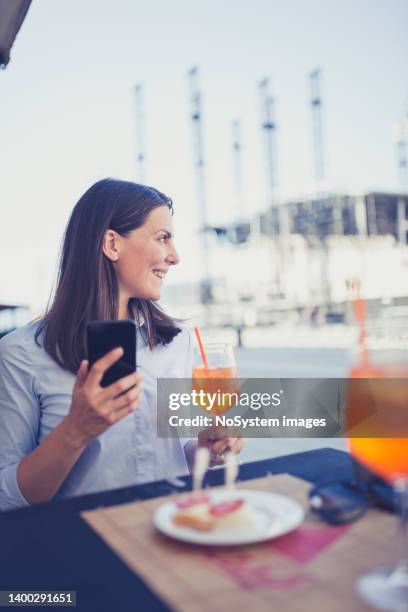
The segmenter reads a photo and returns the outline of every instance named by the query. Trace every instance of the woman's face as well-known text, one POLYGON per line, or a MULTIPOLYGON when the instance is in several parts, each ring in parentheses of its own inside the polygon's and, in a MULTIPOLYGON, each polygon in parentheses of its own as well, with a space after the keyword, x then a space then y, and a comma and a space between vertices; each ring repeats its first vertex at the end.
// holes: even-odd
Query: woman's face
POLYGON ((136 297, 141 299, 156 300, 160 298, 162 285, 169 268, 180 261, 173 242, 173 227, 172 214, 167 206, 163 205, 150 212, 143 226, 132 231, 125 237, 116 234, 117 242, 117 258, 115 262, 121 297, 136 297))

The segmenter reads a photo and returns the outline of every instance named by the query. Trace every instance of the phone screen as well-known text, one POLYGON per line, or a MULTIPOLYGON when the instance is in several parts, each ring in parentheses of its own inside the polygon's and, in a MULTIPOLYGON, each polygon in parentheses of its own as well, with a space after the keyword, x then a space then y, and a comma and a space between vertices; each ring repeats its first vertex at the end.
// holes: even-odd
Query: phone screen
POLYGON ((106 387, 136 370, 136 326, 134 322, 130 321, 95 321, 87 324, 87 332, 88 358, 90 366, 96 361, 116 347, 123 347, 124 353, 119 361, 114 363, 105 373, 101 382, 101 387, 106 387))

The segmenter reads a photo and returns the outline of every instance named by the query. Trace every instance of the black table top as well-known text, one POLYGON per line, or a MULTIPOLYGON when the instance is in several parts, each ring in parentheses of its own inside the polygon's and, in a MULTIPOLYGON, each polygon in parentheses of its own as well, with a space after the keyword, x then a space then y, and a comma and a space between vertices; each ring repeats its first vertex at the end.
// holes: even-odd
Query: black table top
MULTIPOLYGON (((77 591, 77 605, 75 609, 84 612, 126 612, 130 610, 150 611, 168 609, 133 572, 126 567, 78 515, 84 510, 166 495, 175 490, 167 481, 162 481, 64 500, 0 514, 0 590, 77 591)), ((327 479, 350 479, 352 475, 352 461, 347 453, 331 449, 319 449, 241 465, 239 480, 248 480, 271 474, 287 473, 314 483, 327 479)), ((206 476, 206 483, 214 485, 223 483, 223 469, 209 470, 206 476)), ((191 477, 183 477, 187 484, 186 490, 191 487, 191 477)))

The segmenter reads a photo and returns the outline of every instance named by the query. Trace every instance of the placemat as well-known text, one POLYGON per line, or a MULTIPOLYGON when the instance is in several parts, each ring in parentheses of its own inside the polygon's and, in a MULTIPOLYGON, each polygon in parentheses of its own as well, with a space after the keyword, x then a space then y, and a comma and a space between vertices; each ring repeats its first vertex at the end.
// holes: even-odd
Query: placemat
POLYGON ((285 474, 238 483, 238 488, 266 491, 288 495, 301 503, 306 509, 306 521, 294 532, 260 544, 227 548, 199 547, 174 541, 156 531, 152 523, 152 514, 156 508, 174 496, 158 498, 84 512, 82 516, 116 554, 136 573, 173 609, 191 612, 224 612, 232 609, 236 612, 252 609, 261 612, 273 609, 283 612, 322 610, 326 612, 360 612, 373 610, 361 602, 354 590, 356 577, 378 566, 395 563, 395 546, 396 517, 371 508, 363 519, 351 525, 335 527, 326 525, 308 511, 306 495, 310 485, 304 481, 285 474))

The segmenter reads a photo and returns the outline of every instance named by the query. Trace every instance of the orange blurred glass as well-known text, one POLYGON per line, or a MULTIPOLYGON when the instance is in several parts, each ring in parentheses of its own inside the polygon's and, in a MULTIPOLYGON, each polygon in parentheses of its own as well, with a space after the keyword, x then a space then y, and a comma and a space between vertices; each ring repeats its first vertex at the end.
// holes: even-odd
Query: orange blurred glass
POLYGON ((353 367, 349 375, 351 379, 368 379, 365 386, 358 381, 350 380, 347 397, 346 426, 352 437, 349 437, 349 444, 352 454, 374 472, 392 484, 400 477, 408 477, 408 365, 397 364, 380 367, 365 363, 353 367), (359 429, 364 437, 359 437, 359 429))
POLYGON ((388 320, 385 316, 369 326, 360 325, 359 358, 350 371, 346 401, 346 426, 350 449, 355 458, 369 469, 393 485, 395 498, 398 503, 400 520, 398 543, 400 547, 399 562, 396 567, 382 567, 362 576, 357 580, 357 589, 363 600, 378 609, 389 610, 407 609, 408 595, 408 326, 405 321, 388 320))
POLYGON ((200 406, 208 414, 213 416, 223 414, 238 403, 239 399, 240 386, 238 376, 238 372, 232 347, 226 343, 204 343, 203 347, 207 358, 208 368, 204 367, 201 356, 198 351, 195 353, 192 376, 192 389, 198 392, 203 391, 203 401, 200 401, 200 406), (216 398, 212 406, 207 395, 207 393, 216 398))

